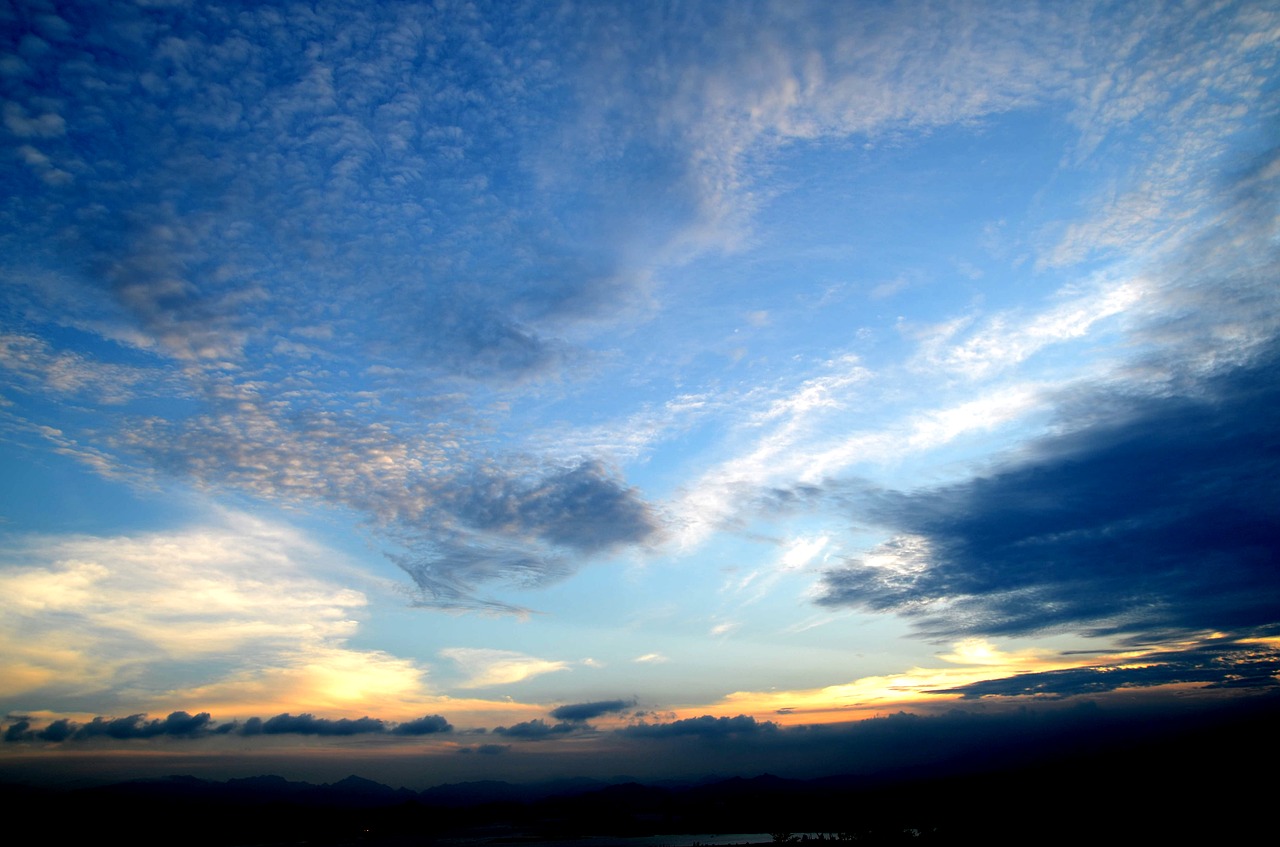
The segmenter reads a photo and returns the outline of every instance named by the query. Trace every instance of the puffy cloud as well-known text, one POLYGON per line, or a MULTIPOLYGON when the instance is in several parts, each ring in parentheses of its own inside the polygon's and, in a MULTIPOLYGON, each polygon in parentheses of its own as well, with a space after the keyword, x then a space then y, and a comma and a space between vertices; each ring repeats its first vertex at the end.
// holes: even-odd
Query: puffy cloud
POLYGON ((145 714, 136 714, 121 718, 94 717, 89 723, 78 724, 67 719, 54 720, 41 730, 30 730, 31 722, 27 719, 17 721, 6 728, 5 741, 38 741, 58 742, 70 740, 85 740, 103 737, 118 740, 145 739, 166 736, 186 738, 199 738, 216 731, 208 712, 191 715, 184 711, 175 711, 163 719, 146 720, 145 714))
POLYGON ((452 731, 452 725, 438 714, 396 724, 372 717, 330 719, 307 713, 281 713, 267 719, 257 717, 215 725, 207 711, 193 716, 184 711, 175 711, 165 718, 148 720, 145 714, 135 714, 121 718, 95 717, 84 724, 65 718, 51 721, 41 729, 32 729, 32 719, 23 716, 6 727, 4 739, 11 742, 48 742, 83 741, 102 738, 120 741, 157 738, 162 736, 185 739, 198 739, 231 733, 243 736, 302 735, 338 737, 386 733, 405 736, 421 736, 452 731))
POLYGON ((577 721, 564 721, 554 724, 549 724, 541 719, 534 719, 509 726, 498 726, 493 729, 493 733, 505 736, 529 740, 535 740, 582 731, 588 727, 577 721))
POLYGON ((334 719, 317 718, 310 714, 291 715, 285 712, 264 721, 258 718, 249 718, 239 730, 244 735, 264 734, 268 735, 289 734, 343 736, 385 732, 386 724, 380 719, 365 717, 357 719, 334 719))
POLYGON ((448 732, 453 729, 452 725, 444 718, 438 715, 429 715, 414 720, 398 723, 391 732, 401 735, 412 735, 416 736, 448 732))

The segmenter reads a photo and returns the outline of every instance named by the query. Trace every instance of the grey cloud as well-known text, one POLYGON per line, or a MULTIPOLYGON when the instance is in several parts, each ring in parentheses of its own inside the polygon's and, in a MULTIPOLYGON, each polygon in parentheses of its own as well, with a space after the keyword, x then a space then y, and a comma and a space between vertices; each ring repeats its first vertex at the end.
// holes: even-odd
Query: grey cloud
POLYGON ((30 720, 26 718, 16 721, 7 728, 4 737, 4 741, 40 741, 59 742, 71 740, 84 740, 104 737, 117 740, 144 739, 165 736, 188 738, 202 737, 212 731, 208 712, 191 715, 184 711, 175 711, 163 719, 146 720, 146 715, 136 714, 121 718, 94 717, 89 723, 78 724, 67 719, 56 720, 41 730, 32 730, 30 720))
POLYGON ((27 740, 31 737, 30 728, 32 723, 27 719, 19 719, 8 725, 5 729, 3 739, 7 742, 11 742, 27 740))
POLYGON ((531 480, 513 479, 490 473, 480 474, 464 480, 445 496, 450 508, 468 524, 481 530, 494 530, 513 535, 529 535, 584 553, 602 551, 621 544, 642 542, 657 532, 658 526, 653 514, 634 489, 626 487, 597 462, 584 462, 574 467, 554 470, 531 480))
POLYGON ((414 720, 401 723, 397 725, 391 730, 393 734, 404 735, 423 735, 450 732, 454 727, 444 718, 438 715, 429 715, 414 720))
POLYGON ((41 740, 55 742, 59 742, 75 737, 75 726, 69 719, 60 719, 52 722, 44 729, 36 733, 35 737, 41 740))
POLYGON ((543 585, 571 572, 580 556, 599 554, 621 545, 645 543, 660 532, 657 516, 640 495, 601 464, 589 461, 566 467, 531 467, 530 459, 476 456, 466 449, 465 437, 444 425, 427 434, 412 432, 393 421, 372 423, 354 414, 310 407, 305 397, 286 404, 271 401, 255 390, 224 383, 207 399, 218 411, 175 423, 155 418, 138 420, 114 438, 117 449, 146 459, 150 464, 215 487, 236 486, 270 498, 290 500, 321 499, 355 508, 374 517, 384 531, 407 549, 389 556, 415 581, 422 605, 455 608, 485 608, 519 613, 521 608, 478 596, 482 586, 495 583, 524 588, 543 585), (387 456, 400 458, 391 466, 387 456))
POLYGON ((1157 655, 1144 659, 1141 666, 1103 666, 1030 673, 937 690, 933 693, 960 694, 967 699, 1022 696, 1063 697, 1098 694, 1116 690, 1191 683, 1203 688, 1268 688, 1280 686, 1280 651, 1260 646, 1235 643, 1196 650, 1157 655))
POLYGON ((678 720, 667 723, 640 723, 615 730, 620 734, 630 737, 663 738, 682 736, 697 736, 707 738, 718 738, 735 737, 777 732, 781 727, 773 721, 757 721, 753 716, 741 715, 734 717, 717 717, 705 715, 700 717, 678 720))
POLYGON ((549 724, 541 719, 534 719, 529 721, 518 723, 509 727, 503 726, 495 727, 492 731, 496 734, 511 737, 532 740, 542 739, 581 731, 588 728, 583 723, 562 721, 555 724, 549 724))
POLYGON ((419 590, 417 605, 430 608, 467 610, 477 609, 524 616, 530 611, 526 608, 476 594, 481 584, 495 583, 524 588, 537 587, 568 572, 568 566, 558 557, 544 556, 507 544, 495 544, 484 538, 472 539, 455 532, 451 539, 424 539, 411 542, 416 549, 412 554, 388 554, 388 558, 407 573, 419 590))
POLYGON ((164 719, 146 720, 146 715, 130 715, 125 718, 108 719, 104 718, 96 718, 76 729, 76 738, 92 738, 98 736, 107 736, 111 738, 151 738, 157 736, 196 736, 207 731, 209 727, 209 713, 202 711, 197 715, 190 715, 183 711, 175 711, 164 719))
POLYGON ((18 717, 5 729, 4 740, 12 742, 46 741, 51 742, 80 741, 97 738, 120 740, 148 739, 162 736, 190 739, 233 733, 245 736, 296 734, 302 735, 343 736, 384 733, 408 736, 417 736, 452 732, 453 726, 442 716, 432 715, 397 724, 370 717, 355 719, 325 719, 306 713, 295 715, 283 713, 267 719, 252 717, 242 722, 231 722, 215 725, 207 712, 192 715, 182 711, 175 711, 163 719, 148 719, 143 713, 120 718, 96 717, 87 723, 80 724, 68 719, 55 720, 42 729, 33 729, 30 717, 18 717))
POLYGON ((194 736, 207 732, 211 716, 206 712, 194 716, 182 711, 171 713, 165 720, 155 719, 148 722, 143 714, 136 714, 124 718, 110 719, 95 717, 92 721, 76 728, 74 736, 77 740, 105 736, 115 739, 150 738, 161 735, 194 736))
POLYGON ((421 315, 417 326, 403 329, 400 333, 426 362, 451 372, 479 378, 508 376, 515 379, 541 375, 557 370, 572 357, 568 346, 562 342, 542 336, 533 326, 521 323, 495 306, 490 306, 451 292, 451 300, 431 302, 421 315))
POLYGON ((413 553, 392 555, 391 559, 409 574, 422 592, 422 603, 442 607, 480 607, 521 613, 519 608, 475 595, 481 583, 499 583, 528 588, 554 581, 573 569, 568 554, 587 555, 605 552, 621 545, 643 543, 658 535, 660 528, 655 514, 634 489, 624 485, 597 462, 584 462, 574 467, 557 469, 531 478, 503 477, 489 470, 452 482, 439 491, 440 509, 462 525, 451 533, 437 531, 433 538, 413 537, 407 542, 413 553))
POLYGON ((605 714, 623 711, 636 704, 634 700, 608 700, 564 705, 552 710, 549 714, 553 718, 563 721, 587 721, 605 714))
POLYGON ((248 735, 259 734, 292 734, 338 736, 385 732, 387 726, 382 720, 368 717, 353 720, 344 718, 335 720, 315 717, 311 714, 305 713, 294 716, 288 713, 283 713, 269 719, 255 723, 258 719, 250 719, 242 729, 242 734, 248 735))
POLYGON ((21 741, 49 741, 53 742, 66 741, 70 738, 76 737, 77 724, 66 718, 55 720, 43 729, 31 729, 31 718, 19 718, 5 728, 4 740, 16 742, 21 741))
POLYGON ((1280 549, 1275 515, 1280 512, 1280 451, 1276 447, 1273 418, 1280 401, 1276 355, 1268 355, 1184 387, 1182 393, 1156 396, 1095 390, 1072 407, 1085 424, 1035 444, 1026 458, 954 486, 908 493, 868 493, 862 515, 901 534, 882 551, 898 559, 898 567, 878 567, 856 559, 825 574, 819 603, 901 613, 913 618, 924 632, 940 637, 971 633, 1015 635, 1068 627, 1096 634, 1174 632, 1209 629, 1241 632, 1280 621, 1280 579, 1272 565, 1280 549))

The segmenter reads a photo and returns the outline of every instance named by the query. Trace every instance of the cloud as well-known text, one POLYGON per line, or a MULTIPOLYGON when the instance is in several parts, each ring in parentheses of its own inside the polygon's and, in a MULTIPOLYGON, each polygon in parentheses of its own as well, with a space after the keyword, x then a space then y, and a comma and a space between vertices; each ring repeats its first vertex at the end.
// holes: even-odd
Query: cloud
POLYGON ((24 718, 15 721, 7 726, 3 737, 5 742, 12 742, 26 740, 31 737, 29 731, 31 724, 30 720, 24 718))
POLYGON ((447 607, 502 607, 478 595, 485 583, 529 587, 547 584, 575 570, 584 557, 603 555, 620 547, 647 543, 661 536, 660 518, 638 492, 597 461, 580 461, 568 466, 540 466, 516 455, 505 460, 469 455, 460 437, 443 428, 426 436, 380 422, 368 423, 349 413, 300 408, 281 418, 279 405, 254 390, 227 384, 214 403, 225 411, 191 418, 179 424, 156 419, 142 420, 116 440, 116 449, 143 457, 156 466, 215 488, 240 487, 268 498, 287 501, 326 501, 352 507, 374 517, 386 534, 408 548, 408 553, 388 553, 418 586, 420 605, 447 607))
POLYGON ((549 713, 551 717, 561 721, 582 722, 607 714, 622 711, 634 705, 635 700, 607 700, 565 705, 555 708, 549 713))
POLYGON ((67 719, 53 721, 41 730, 30 730, 30 719, 17 720, 6 729, 4 740, 13 742, 44 741, 48 742, 79 741, 100 738, 119 740, 146 739, 164 736, 187 738, 201 738, 216 731, 208 712, 191 715, 184 711, 175 711, 163 719, 146 720, 145 714, 136 714, 121 718, 94 717, 89 723, 78 724, 67 719))
POLYGON ((78 739, 105 736, 115 739, 146 738, 162 735, 195 736, 210 730, 210 715, 203 712, 194 716, 180 711, 172 713, 162 721, 158 719, 147 722, 144 715, 136 714, 123 718, 108 720, 99 717, 77 728, 74 737, 78 739))
POLYGON ((1209 643, 1191 650, 1163 652, 1125 662, 1104 665, 1036 672, 980 681, 938 690, 939 694, 960 694, 966 699, 1027 696, 1042 697, 1066 697, 1097 694, 1122 689, 1146 688, 1165 685, 1192 684, 1202 688, 1270 688, 1280 685, 1280 651, 1273 642, 1259 643, 1228 641, 1224 643, 1209 643))
POLYGON ((569 662, 545 660, 512 651, 478 648, 448 648, 440 651, 441 655, 454 661, 462 668, 467 677, 458 687, 474 688, 514 684, 541 674, 571 669, 569 662))
POLYGON ((143 392, 153 396, 167 390, 171 393, 181 393, 181 388, 172 381, 161 378, 156 384, 155 375, 145 369, 104 363, 69 351, 56 351, 46 340, 30 334, 0 333, 0 365, 22 381, 53 393, 68 396, 86 395, 93 400, 110 405, 118 405, 143 392))
POLYGON ((508 726, 500 726, 493 729, 493 733, 505 736, 530 740, 536 740, 583 731, 590 728, 579 721, 562 721, 555 724, 548 724, 540 718, 508 726))
POLYGON ((453 729, 452 725, 444 718, 438 715, 429 715, 413 720, 399 723, 392 730, 393 734, 415 736, 449 732, 453 729))
POLYGON ((743 715, 732 717, 704 715, 700 717, 677 720, 669 723, 648 723, 642 722, 615 730, 621 735, 639 738, 663 738, 685 736, 696 736, 706 738, 721 738, 745 736, 778 731, 779 726, 771 721, 757 721, 753 716, 743 715))
POLYGON ((199 702, 221 713, 243 714, 285 706, 342 711, 395 704, 401 715, 421 709, 428 694, 423 667, 378 651, 350 649, 345 642, 358 630, 356 618, 368 601, 363 593, 336 584, 344 559, 287 526, 227 511, 208 524, 180 530, 111 537, 12 536, 8 542, 0 571, 0 642, 7 657, 3 688, 6 696, 39 697, 54 709, 87 695, 100 696, 121 687, 153 692, 145 702, 121 701, 122 711, 168 702, 199 702), (176 687, 167 670, 176 662, 192 669, 176 687))
POLYGON ((22 105, 14 102, 7 102, 3 111, 5 127, 16 136, 26 138, 49 138, 64 135, 66 131, 66 120, 60 115, 53 112, 46 112, 35 117, 28 116, 22 105))
MULTIPOLYGON (((1265 75, 1253 73, 1273 17, 1229 8, 1206 41, 1181 8, 1100 29, 1085 11, 1049 5, 974 11, 888 3, 852 17, 818 5, 690 9, 672 16, 608 6, 566 20, 537 5, 502 11, 502 28, 485 7, 454 15, 421 5, 248 10, 231 25, 215 10, 189 5, 160 18, 131 5, 109 4, 69 14, 54 36, 42 16, 19 11, 5 37, 16 62, 2 114, 12 154, 0 165, 17 188, 1 202, 10 310, 30 339, 11 369, 22 383, 101 404, 58 423, 68 451, 90 463, 173 475, 207 489, 356 509, 379 526, 427 607, 522 611, 485 590, 542 586, 578 568, 584 558, 663 538, 658 514, 598 458, 631 458, 695 413, 661 409, 579 435, 548 468, 509 443, 544 451, 518 424, 500 424, 497 450, 477 436, 513 394, 600 366, 622 325, 655 310, 663 272, 693 257, 748 242, 754 214, 779 189, 768 178, 779 151, 805 141, 899 139, 902 132, 976 123, 1019 108, 1064 108, 1081 133, 1081 155, 1157 116, 1164 160, 1125 184, 1125 196, 1181 197, 1179 139, 1219 125, 1207 156, 1240 129, 1265 93, 1265 75), (184 403, 103 409, 154 391, 184 403), (1223 113, 1219 96, 1246 108, 1223 113), (17 55, 23 39, 44 49, 17 55), (59 327, 88 336, 71 342, 59 327)), ((811 384, 756 452, 709 475, 683 503, 689 537, 731 522, 741 487, 789 475, 815 482, 861 455, 892 453, 903 441, 868 432, 802 463, 810 438, 811 384)), ((1111 314, 1065 310, 1016 335, 991 322, 939 352, 952 371, 989 375, 1111 314)), ((1069 257, 1150 211, 1128 201, 1062 233, 1045 252, 1069 257)), ((962 432, 944 422, 906 439, 913 448, 962 432)), ((1012 397, 1003 420, 1027 411, 1012 397)), ((37 426, 54 417, 30 403, 37 426)))
POLYGON ((1275 624, 1280 606, 1280 582, 1267 564, 1280 550, 1273 517, 1279 505, 1273 480, 1280 477, 1280 455, 1274 450, 1270 413, 1280 402, 1275 355, 1265 355, 1242 367, 1224 369, 1173 394, 1140 392, 1133 388, 1086 392, 1063 409, 1063 433, 1035 443, 1018 458, 969 481, 929 491, 868 493, 862 517, 892 528, 898 536, 870 554, 824 574, 819 603, 906 614, 928 635, 1021 634, 1071 628, 1095 634, 1205 630, 1246 631, 1275 624))
POLYGON ((241 735, 269 735, 290 734, 332 736, 348 736, 360 734, 379 733, 386 731, 386 724, 380 719, 365 717, 357 719, 336 719, 317 718, 310 714, 292 715, 288 713, 282 713, 264 721, 258 718, 249 718, 239 729, 241 735))
MULTIPOLYGON (((560 43, 567 34, 535 8, 503 11, 526 21, 501 39, 486 31, 484 8, 459 17, 414 4, 355 12, 323 3, 313 10, 253 10, 229 23, 207 8, 183 7, 161 22, 134 7, 84 9, 66 21, 66 38, 46 40, 29 76, 13 79, 3 113, 14 155, 2 162, 24 188, 0 205, 0 218, 26 222, 5 237, 6 267, 18 282, 5 293, 24 329, 8 363, 18 379, 56 395, 117 405, 140 396, 182 397, 182 404, 97 410, 61 427, 79 456, 180 477, 212 491, 232 489, 279 502, 320 502, 361 511, 398 543, 413 538, 407 561, 424 606, 503 608, 476 595, 483 583, 511 577, 516 588, 545 583, 576 568, 581 558, 652 538, 658 522, 637 492, 582 454, 549 470, 525 456, 467 450, 492 394, 588 365, 587 341, 648 300, 649 270, 606 244, 591 215, 541 189, 530 166, 561 125, 559 117, 526 104, 557 102, 575 59, 560 43), (49 273, 32 273, 49 250, 59 256, 49 273), (378 382, 353 381, 345 369, 354 364, 378 382), (75 183, 60 194, 49 189, 62 175, 75 183), (55 326, 84 333, 69 343, 55 326)), ((44 31, 38 16, 19 13, 7 38, 44 31)))
POLYGON ((78 723, 69 719, 53 720, 40 730, 33 730, 31 718, 17 719, 6 728, 4 738, 11 742, 48 742, 83 741, 102 738, 123 741, 167 737, 194 740, 230 733, 245 736, 303 735, 340 737, 387 733, 396 735, 415 736, 449 732, 453 727, 441 716, 431 715, 397 724, 366 716, 356 719, 319 718, 309 713, 296 714, 282 713, 267 719, 252 717, 219 725, 213 723, 208 712, 191 715, 183 711, 175 711, 163 719, 146 720, 146 714, 136 714, 121 718, 95 717, 87 723, 78 723))
POLYGON ((526 481, 489 474, 462 480, 442 495, 450 511, 475 528, 517 536, 529 535, 578 552, 588 553, 606 550, 621 544, 640 542, 655 534, 658 525, 652 513, 631 488, 626 487, 610 476, 603 466, 595 462, 584 462, 575 467, 553 470, 545 475, 526 481))

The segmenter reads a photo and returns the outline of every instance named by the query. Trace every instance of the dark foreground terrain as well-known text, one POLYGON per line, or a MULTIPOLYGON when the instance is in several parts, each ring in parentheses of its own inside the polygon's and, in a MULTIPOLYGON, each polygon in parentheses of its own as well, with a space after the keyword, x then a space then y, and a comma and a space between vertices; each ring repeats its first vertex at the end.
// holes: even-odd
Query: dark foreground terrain
POLYGON ((679 785, 579 781, 520 786, 495 781, 441 786, 421 792, 392 788, 354 776, 330 785, 313 785, 271 776, 216 782, 181 776, 62 791, 19 785, 3 786, 11 828, 38 832, 36 843, 92 844, 121 839, 132 845, 434 845, 539 844, 606 835, 612 842, 667 833, 767 833, 766 840, 806 842, 1041 844, 1175 841, 1179 843, 1272 843, 1280 715, 1271 708, 1236 714, 1231 720, 1185 726, 1098 748, 1068 742, 1031 764, 965 762, 923 773, 898 773, 791 780, 766 775, 679 785))

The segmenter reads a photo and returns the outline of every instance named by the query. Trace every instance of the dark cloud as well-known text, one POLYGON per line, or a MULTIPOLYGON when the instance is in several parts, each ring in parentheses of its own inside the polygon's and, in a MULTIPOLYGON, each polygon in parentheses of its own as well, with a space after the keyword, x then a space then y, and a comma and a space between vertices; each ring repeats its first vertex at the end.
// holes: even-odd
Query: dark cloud
POLYGON ((1026 458, 955 486, 909 493, 881 492, 866 495, 865 516, 900 533, 879 552, 897 560, 899 567, 879 567, 857 559, 825 574, 819 603, 907 614, 926 632, 940 637, 969 633, 1011 635, 1075 627, 1096 634, 1200 630, 1246 630, 1280 622, 1280 573, 1274 566, 1280 551, 1280 442, 1276 438, 1280 393, 1276 356, 1267 356, 1199 382, 1189 382, 1176 394, 1147 395, 1095 392, 1067 405, 1065 420, 1076 428, 1032 446, 1026 458))
MULTIPOLYGON (((307 712, 296 716, 288 713, 283 713, 260 723, 261 734, 291 734, 341 736, 385 732, 386 724, 380 719, 365 717, 358 719, 331 719, 317 718, 307 712)), ((248 730, 248 721, 243 734, 257 734, 248 730)))
POLYGON ((196 735, 210 730, 211 717, 209 713, 203 712, 193 716, 183 711, 174 711, 159 726, 159 733, 171 735, 196 735))
POLYGON ((658 527, 655 517, 636 491, 614 477, 599 462, 584 462, 573 467, 556 469, 533 480, 521 480, 485 473, 460 482, 456 488, 442 497, 452 513, 473 528, 516 536, 531 536, 576 552, 593 553, 624 544, 642 542, 654 534, 658 527))
POLYGON ((507 727, 503 726, 495 727, 493 733, 509 737, 528 739, 539 739, 576 732, 588 728, 581 723, 563 721, 555 724, 549 724, 541 719, 534 719, 507 727))
POLYGON ((636 701, 614 700, 564 705, 553 710, 549 713, 552 718, 564 721, 586 721, 609 713, 620 712, 634 705, 636 701))
POLYGON ((571 554, 597 554, 622 545, 645 543, 660 533, 659 519, 637 491, 618 480, 599 462, 584 462, 570 468, 558 468, 531 478, 504 476, 488 470, 455 480, 437 492, 438 509, 462 527, 451 532, 435 527, 432 537, 407 540, 414 553, 389 555, 413 580, 421 591, 423 605, 450 608, 482 607, 518 613, 526 610, 508 604, 476 597, 479 584, 498 583, 524 588, 535 587, 555 581, 571 571, 571 554))
POLYGON ((406 735, 422 735, 449 732, 453 729, 452 725, 444 718, 438 715, 429 715, 413 720, 398 724, 392 729, 393 734, 406 735))
POLYGON ((716 717, 705 715, 700 717, 679 720, 668 723, 640 723, 617 730, 620 734, 631 737, 666 738, 676 736, 697 736, 709 738, 732 737, 777 732, 780 726, 772 721, 757 721, 753 716, 743 715, 732 717, 716 717))
POLYGON ((36 733, 36 738, 43 741, 60 742, 74 737, 75 733, 75 726, 69 719, 60 719, 52 722, 43 730, 36 733))
POLYGON ((7 742, 12 742, 29 740, 33 734, 29 732, 31 724, 28 719, 20 719, 11 724, 6 727, 3 738, 7 742))
POLYGON ((1124 688, 1140 688, 1191 682, 1201 688, 1260 688, 1280 685, 1280 650, 1260 644, 1229 642, 1207 644, 1194 649, 1156 654, 1142 659, 1139 663, 1069 669, 1021 674, 1005 678, 982 681, 932 692, 960 694, 968 699, 986 697, 1027 695, 1061 697, 1097 694, 1124 688))
POLYGON ((147 721, 142 713, 115 719, 96 717, 90 722, 76 728, 74 736, 77 740, 104 736, 117 739, 149 738, 162 735, 169 735, 193 737, 209 731, 210 715, 204 712, 194 716, 182 711, 176 711, 163 720, 157 719, 147 721))
POLYGON ((191 715, 184 711, 175 711, 163 719, 146 720, 146 715, 136 714, 121 718, 95 717, 87 724, 77 724, 67 719, 56 720, 41 730, 30 730, 30 719, 23 718, 8 727, 4 737, 6 741, 38 741, 60 742, 70 740, 84 740, 104 737, 118 740, 141 739, 168 736, 192 738, 205 736, 213 730, 209 713, 191 715))

